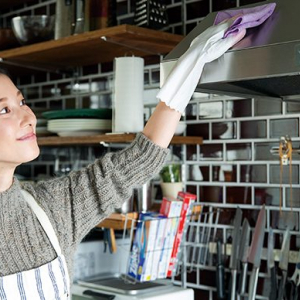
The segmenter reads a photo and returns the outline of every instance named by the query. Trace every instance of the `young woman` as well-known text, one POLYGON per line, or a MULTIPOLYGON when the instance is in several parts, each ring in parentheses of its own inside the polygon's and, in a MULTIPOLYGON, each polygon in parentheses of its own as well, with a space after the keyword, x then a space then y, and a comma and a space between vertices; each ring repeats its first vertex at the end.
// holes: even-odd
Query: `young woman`
MULTIPOLYGON (((40 154, 36 138, 36 117, 27 105, 21 93, 6 74, 0 74, 0 212, 0 299, 31 299, 69 299, 72 274, 72 259, 77 246, 83 238, 93 227, 110 214, 131 196, 133 188, 146 182, 159 172, 165 161, 168 152, 167 148, 176 128, 182 112, 187 104, 193 91, 190 81, 197 82, 199 74, 187 79, 188 90, 183 90, 184 85, 173 83, 172 78, 177 82, 178 76, 185 77, 180 66, 174 74, 160 95, 168 104, 160 102, 143 130, 127 148, 116 153, 109 153, 82 170, 72 172, 66 176, 32 184, 22 184, 13 176, 17 165, 34 160, 40 154), (168 97, 176 89, 174 96, 168 97)), ((231 25, 232 21, 211 27, 197 38, 197 42, 192 44, 190 53, 183 57, 184 66, 188 65, 195 66, 190 57, 196 58, 196 63, 203 67, 204 63, 217 58, 244 36, 245 31, 222 40, 225 30, 231 25)))
POLYGON ((75 172, 71 172, 68 176, 57 178, 35 184, 26 184, 22 185, 14 175, 15 168, 21 164, 35 159, 39 154, 36 136, 36 118, 21 93, 6 74, 0 73, 0 130, 1 134, 0 145, 1 152, 0 159, 0 299, 68 299, 70 282, 72 271, 72 260, 76 247, 87 233, 102 220, 122 205, 123 201, 131 196, 133 187, 143 184, 158 173, 164 162, 168 152, 167 147, 172 137, 180 117, 180 113, 167 107, 163 102, 159 103, 144 129, 136 138, 128 148, 116 153, 109 153, 86 168, 75 172))

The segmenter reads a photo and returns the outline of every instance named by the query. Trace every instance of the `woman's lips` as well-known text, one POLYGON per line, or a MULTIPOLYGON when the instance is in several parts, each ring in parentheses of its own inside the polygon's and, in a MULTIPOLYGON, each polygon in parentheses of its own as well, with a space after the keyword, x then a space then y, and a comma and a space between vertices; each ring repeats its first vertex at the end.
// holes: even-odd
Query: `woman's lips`
POLYGON ((30 133, 28 134, 27 134, 23 136, 20 138, 18 138, 19 141, 23 141, 34 140, 36 139, 36 135, 34 133, 30 133))

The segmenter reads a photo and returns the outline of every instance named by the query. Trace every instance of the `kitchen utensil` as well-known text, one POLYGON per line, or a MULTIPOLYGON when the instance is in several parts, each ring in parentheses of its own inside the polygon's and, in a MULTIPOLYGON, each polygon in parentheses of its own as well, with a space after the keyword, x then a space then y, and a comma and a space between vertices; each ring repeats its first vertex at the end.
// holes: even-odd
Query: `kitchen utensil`
POLYGON ((268 240, 268 244, 267 263, 268 269, 270 273, 270 288, 269 299, 276 299, 277 295, 278 286, 277 277, 277 269, 275 265, 274 258, 274 235, 272 227, 270 227, 269 231, 268 240))
POLYGON ((223 256, 222 245, 220 238, 217 242, 217 259, 216 274, 216 278, 217 296, 218 300, 220 300, 225 299, 225 295, 224 276, 224 266, 222 256, 223 256))
POLYGON ((76 0, 76 20, 75 24, 74 33, 72 34, 79 34, 84 32, 84 27, 85 23, 84 16, 85 13, 84 12, 85 3, 83 2, 86 0, 76 0))
POLYGON ((286 288, 286 292, 289 292, 289 300, 294 300, 298 299, 300 282, 300 250, 298 256, 298 257, 296 265, 295 270, 290 280, 289 279, 289 284, 287 284, 286 288))
POLYGON ((256 295, 256 292, 258 276, 260 265, 262 248, 263 246, 264 237, 264 233, 266 218, 265 208, 264 204, 261 210, 260 210, 254 232, 252 240, 248 258, 248 262, 252 263, 253 265, 249 286, 249 293, 248 291, 249 296, 248 299, 250 300, 254 300, 256 295))
POLYGON ((282 300, 285 295, 285 289, 287 277, 288 266, 289 258, 290 238, 290 231, 288 226, 286 230, 285 229, 284 237, 282 245, 280 259, 279 264, 279 268, 280 268, 282 273, 282 277, 279 284, 277 300, 282 300))
POLYGON ((236 281, 238 265, 238 258, 240 243, 241 234, 240 230, 242 218, 242 212, 240 208, 238 207, 236 211, 236 212, 233 225, 232 240, 232 244, 230 262, 229 269, 230 267, 231 273, 230 283, 229 290, 229 299, 234 300, 235 300, 236 296, 236 281))
POLYGON ((55 25, 55 39, 60 39, 60 38, 69 36, 72 34, 74 22, 75 20, 75 0, 56 0, 55 11, 56 20, 55 25))
POLYGON ((136 199, 137 209, 138 212, 145 212, 149 210, 151 208, 152 204, 152 187, 150 182, 147 182, 140 187, 136 189, 135 190, 136 199))
POLYGON ((150 28, 159 29, 163 27, 167 26, 167 17, 166 6, 163 2, 162 0, 158 1, 148 0, 137 0, 135 6, 135 10, 134 23, 136 26, 140 26, 150 28))
POLYGON ((238 258, 241 261, 242 265, 242 272, 240 276, 238 292, 238 300, 245 293, 246 287, 246 283, 248 267, 248 263, 247 260, 249 248, 250 234, 250 227, 249 223, 247 219, 244 219, 243 223, 242 228, 241 240, 239 253, 238 258))
POLYGON ((55 18, 54 16, 40 15, 36 15, 32 16, 19 16, 12 18, 12 28, 15 35, 20 44, 24 45, 36 43, 53 39, 54 37, 54 32, 55 18))
POLYGON ((169 288, 170 284, 166 283, 148 282, 137 282, 134 284, 128 284, 132 279, 126 275, 122 274, 107 273, 103 274, 82 280, 78 280, 78 284, 91 288, 102 289, 102 290, 123 295, 129 295, 132 297, 140 295, 145 295, 153 290, 162 291, 169 288))

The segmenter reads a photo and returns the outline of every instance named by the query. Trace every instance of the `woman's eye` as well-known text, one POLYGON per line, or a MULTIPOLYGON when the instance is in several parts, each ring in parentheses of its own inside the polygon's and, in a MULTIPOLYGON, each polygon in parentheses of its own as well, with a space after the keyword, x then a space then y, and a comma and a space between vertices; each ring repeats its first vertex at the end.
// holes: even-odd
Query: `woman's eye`
POLYGON ((20 102, 20 106, 26 105, 26 103, 25 99, 22 99, 20 102))
POLYGON ((0 110, 0 114, 4 114, 9 113, 9 111, 8 107, 6 107, 0 110))

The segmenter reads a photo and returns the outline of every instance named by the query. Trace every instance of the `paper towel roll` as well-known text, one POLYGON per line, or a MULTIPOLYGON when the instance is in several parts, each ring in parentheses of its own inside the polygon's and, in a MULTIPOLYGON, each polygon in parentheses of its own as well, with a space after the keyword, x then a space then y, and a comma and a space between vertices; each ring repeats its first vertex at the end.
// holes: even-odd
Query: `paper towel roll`
POLYGON ((120 57, 114 59, 114 70, 115 78, 114 83, 113 110, 113 132, 117 133, 132 132, 139 132, 143 130, 144 124, 143 110, 144 108, 143 101, 144 79, 144 59, 139 57, 120 57))

